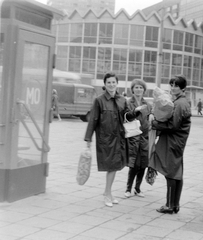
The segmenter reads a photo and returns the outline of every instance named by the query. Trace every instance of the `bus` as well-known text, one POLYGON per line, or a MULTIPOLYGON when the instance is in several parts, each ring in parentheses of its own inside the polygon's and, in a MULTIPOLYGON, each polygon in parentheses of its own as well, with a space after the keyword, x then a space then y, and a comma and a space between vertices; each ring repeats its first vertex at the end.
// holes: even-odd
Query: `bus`
POLYGON ((78 73, 62 71, 60 70, 54 69, 53 72, 53 83, 52 88, 57 90, 58 96, 58 101, 59 113, 61 117, 75 116, 80 118, 83 121, 88 121, 89 116, 91 107, 96 96, 96 92, 94 87, 90 85, 86 84, 82 84, 81 75, 78 73))

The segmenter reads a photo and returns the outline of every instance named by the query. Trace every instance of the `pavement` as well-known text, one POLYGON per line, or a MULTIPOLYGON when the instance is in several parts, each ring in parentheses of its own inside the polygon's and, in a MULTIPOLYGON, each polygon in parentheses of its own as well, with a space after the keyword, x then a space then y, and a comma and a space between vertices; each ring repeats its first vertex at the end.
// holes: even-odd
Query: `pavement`
POLYGON ((142 188, 145 198, 141 198, 136 196, 126 199, 124 195, 126 184, 128 169, 127 167, 117 173, 113 186, 113 195, 119 200, 119 204, 115 204, 112 208, 105 206, 103 200, 103 194, 105 182, 105 173, 97 171, 95 147, 95 140, 93 137, 92 150, 93 157, 90 177, 84 186, 79 186, 76 181, 77 166, 81 150, 85 147, 85 143, 83 139, 87 124, 77 119, 64 119, 60 122, 55 119, 50 126, 50 142, 51 150, 48 156, 48 161, 50 164, 50 169, 45 193, 37 195, 11 203, 0 203, 0 240, 110 240, 203 240, 203 156, 203 117, 194 117, 192 119, 192 127, 185 151, 184 160, 184 185, 181 200, 181 208, 179 214, 159 214, 156 209, 165 204, 166 186, 165 180, 163 176, 159 174, 153 186, 147 184, 143 179, 142 188))

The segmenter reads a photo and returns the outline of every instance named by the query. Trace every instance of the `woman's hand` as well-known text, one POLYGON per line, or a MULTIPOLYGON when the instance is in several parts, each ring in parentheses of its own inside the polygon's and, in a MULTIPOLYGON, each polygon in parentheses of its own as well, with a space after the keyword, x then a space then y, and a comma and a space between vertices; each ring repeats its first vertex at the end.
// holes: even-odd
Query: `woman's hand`
POLYGON ((137 106, 139 107, 135 108, 135 112, 141 111, 147 108, 147 105, 143 105, 141 106, 137 106))
POLYGON ((87 148, 91 148, 91 142, 87 141, 87 148))

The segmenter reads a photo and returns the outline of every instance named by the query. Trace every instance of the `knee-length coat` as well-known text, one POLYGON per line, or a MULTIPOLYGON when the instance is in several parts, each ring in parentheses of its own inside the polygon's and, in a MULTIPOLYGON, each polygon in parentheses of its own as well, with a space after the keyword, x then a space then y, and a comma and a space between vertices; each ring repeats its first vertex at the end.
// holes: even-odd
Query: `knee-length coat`
POLYGON ((152 128, 160 131, 158 142, 155 146, 155 153, 153 161, 150 160, 150 166, 165 176, 172 179, 181 180, 183 175, 183 155, 187 140, 189 135, 191 123, 191 113, 190 106, 184 94, 184 93, 179 95, 179 96, 174 102, 174 110, 173 115, 167 122, 163 122, 153 121, 152 124, 152 128))
POLYGON ((95 99, 90 115, 90 120, 89 120, 85 136, 85 141, 92 141, 92 136, 95 130, 96 136, 96 145, 97 165, 99 171, 115 171, 123 169, 123 167, 127 165, 128 159, 128 153, 127 140, 125 137, 125 133, 123 125, 124 115, 127 111, 127 120, 132 120, 139 114, 133 110, 129 112, 127 105, 126 99, 122 96, 120 94, 116 93, 115 97, 111 97, 109 93, 107 91, 95 99))
MULTIPOLYGON (((128 166, 132 168, 146 168, 148 165, 148 136, 149 126, 148 117, 151 112, 152 106, 148 103, 142 97, 141 104, 142 105, 147 105, 147 107, 143 110, 140 113, 137 117, 141 124, 140 128, 142 132, 142 134, 134 137, 129 138, 129 161, 128 166)), ((138 107, 137 101, 136 101, 134 96, 133 96, 127 101, 128 103, 128 108, 131 110, 137 107, 138 107)))

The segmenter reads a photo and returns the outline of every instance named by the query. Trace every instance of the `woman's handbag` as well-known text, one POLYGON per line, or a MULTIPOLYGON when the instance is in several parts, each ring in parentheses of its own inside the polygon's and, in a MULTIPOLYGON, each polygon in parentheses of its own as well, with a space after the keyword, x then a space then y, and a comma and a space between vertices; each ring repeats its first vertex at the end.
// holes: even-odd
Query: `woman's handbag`
POLYGON ((148 168, 145 179, 147 180, 145 181, 151 185, 153 185, 155 181, 157 174, 158 176, 157 171, 150 167, 148 167, 148 168))
POLYGON ((124 121, 123 125, 125 130, 125 138, 127 138, 135 136, 142 134, 142 131, 140 129, 140 121, 136 119, 130 122, 126 119, 126 113, 124 116, 124 121))
POLYGON ((91 151, 89 147, 88 147, 84 149, 81 154, 80 157, 78 165, 77 174, 76 179, 78 184, 80 185, 84 185, 88 179, 90 175, 91 166, 92 156, 91 151))

